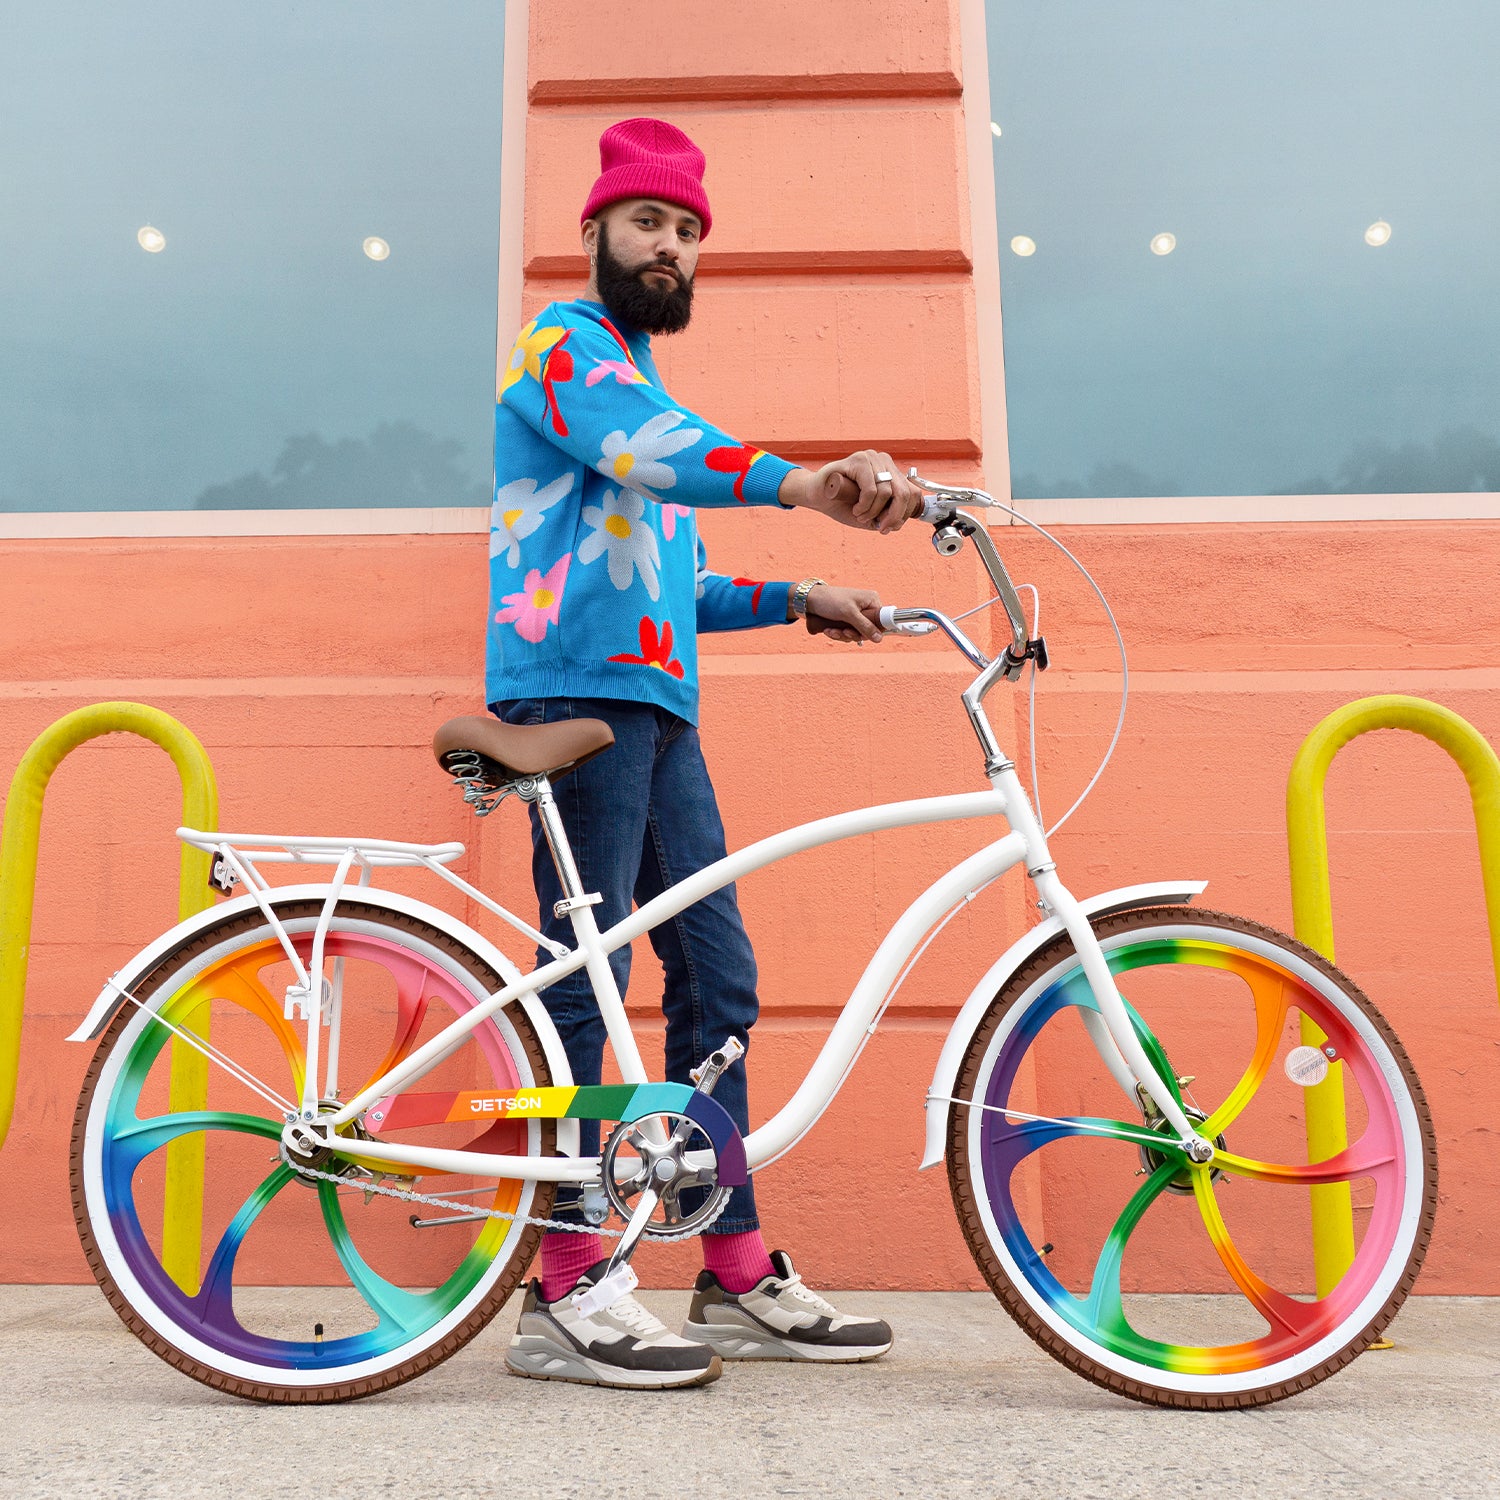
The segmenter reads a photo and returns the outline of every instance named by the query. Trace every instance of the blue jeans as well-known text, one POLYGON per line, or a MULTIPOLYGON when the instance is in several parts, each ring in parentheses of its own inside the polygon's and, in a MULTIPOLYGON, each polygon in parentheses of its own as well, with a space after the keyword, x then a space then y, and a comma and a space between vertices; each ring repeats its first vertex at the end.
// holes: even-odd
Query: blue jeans
MULTIPOLYGON (((580 718, 602 719, 614 730, 615 746, 559 780, 553 791, 584 890, 603 897, 594 912, 601 931, 625 919, 632 910, 726 854, 723 827, 696 728, 683 719, 651 704, 599 699, 545 699, 494 704, 491 709, 509 724, 533 724, 580 718)), ((664 970, 665 1060, 667 1081, 689 1083, 689 1072, 732 1033, 749 1047, 749 1031, 758 1015, 756 963, 731 884, 699 901, 649 933, 664 970)), ((588 975, 581 970, 545 990, 541 996, 561 1036, 577 1084, 599 1084, 607 1034, 588 975)), ((540 906, 540 928, 550 939, 575 945, 571 921, 552 914, 563 892, 534 806, 531 810, 533 875, 540 906)), ((744 1134, 749 1128, 745 1059, 723 1074, 713 1094, 744 1134)), ((735 1233, 759 1228, 751 1183, 735 1190, 712 1232, 735 1233)), ((631 951, 627 944, 609 957, 622 997, 630 979, 631 951)), ((592 1156, 599 1151, 599 1125, 582 1121, 582 1152, 592 1156)), ((576 1203, 564 1188, 556 1215, 575 1219, 576 1203)), ((538 964, 552 957, 538 950, 538 964)))

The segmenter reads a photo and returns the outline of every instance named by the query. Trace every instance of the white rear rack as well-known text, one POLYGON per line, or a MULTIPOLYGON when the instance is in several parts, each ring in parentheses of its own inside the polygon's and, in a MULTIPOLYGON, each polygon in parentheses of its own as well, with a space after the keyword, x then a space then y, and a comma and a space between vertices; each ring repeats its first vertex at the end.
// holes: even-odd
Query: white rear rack
POLYGON ((463 843, 421 844, 357 837, 280 836, 222 832, 212 833, 180 826, 175 835, 185 844, 214 855, 227 847, 256 863, 295 863, 338 866, 351 851, 355 862, 367 867, 447 865, 466 851, 463 843))

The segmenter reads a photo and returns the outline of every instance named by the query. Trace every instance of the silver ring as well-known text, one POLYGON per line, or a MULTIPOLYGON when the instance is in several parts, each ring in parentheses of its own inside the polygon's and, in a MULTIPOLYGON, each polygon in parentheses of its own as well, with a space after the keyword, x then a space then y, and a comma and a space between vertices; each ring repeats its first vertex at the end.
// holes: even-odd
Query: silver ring
POLYGON ((878 483, 893 483, 893 473, 886 471, 882 471, 875 474, 875 481, 878 483))

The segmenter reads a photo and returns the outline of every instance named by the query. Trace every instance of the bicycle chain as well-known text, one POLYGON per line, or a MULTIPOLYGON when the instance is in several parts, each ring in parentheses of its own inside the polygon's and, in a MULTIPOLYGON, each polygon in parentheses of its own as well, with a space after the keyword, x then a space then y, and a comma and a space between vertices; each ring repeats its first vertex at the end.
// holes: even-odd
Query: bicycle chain
MULTIPOLYGON (((307 1166, 300 1166, 292 1160, 283 1141, 278 1147, 281 1163, 298 1176, 355 1188, 368 1195, 377 1195, 439 1208, 450 1212, 464 1206, 447 1199, 417 1192, 386 1187, 376 1182, 362 1182, 307 1166)), ((539 1225, 545 1229, 615 1238, 622 1238, 625 1231, 597 1226, 472 1206, 472 1211, 482 1216, 518 1223, 539 1225)), ((693 1238, 702 1233, 721 1216, 728 1204, 727 1193, 718 1211, 702 1224, 682 1233, 648 1231, 644 1238, 667 1243, 693 1238)))

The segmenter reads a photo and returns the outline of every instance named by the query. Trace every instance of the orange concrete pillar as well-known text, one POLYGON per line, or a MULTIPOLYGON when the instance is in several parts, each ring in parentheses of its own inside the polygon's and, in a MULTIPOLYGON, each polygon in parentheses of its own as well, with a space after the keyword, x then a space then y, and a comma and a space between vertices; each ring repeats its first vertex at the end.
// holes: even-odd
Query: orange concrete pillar
MULTIPOLYGON (((524 127, 524 207, 509 174, 505 233, 522 239, 502 249, 500 348, 509 351, 513 319, 578 292, 586 278, 577 217, 598 168, 597 137, 614 119, 650 113, 680 126, 704 149, 715 226, 701 256, 694 326, 680 338, 656 340, 657 361, 674 396, 739 437, 809 465, 873 445, 933 476, 1006 487, 987 87, 979 5, 786 0, 663 11, 638 1, 532 0, 523 117, 513 92, 520 71, 512 54, 507 150, 524 127), (985 219, 972 213, 970 158, 978 146, 985 219), (965 95, 965 46, 978 57, 965 95)), ((971 674, 949 649, 898 640, 861 652, 777 630, 705 641, 703 727, 733 846, 800 820, 876 800, 982 786, 982 767, 956 695, 971 674)), ((918 1176, 922 1099, 950 1016, 994 955, 1025 923, 1018 891, 956 921, 906 989, 833 1110, 796 1154, 762 1181, 767 1228, 823 1283, 910 1286, 976 1284, 939 1172, 918 1176)), ((948 828, 821 852, 745 884, 740 894, 761 961, 764 1018, 757 1032, 752 1111, 763 1119, 790 1093, 883 932, 927 881, 994 833, 982 827, 948 828)), ((920 527, 888 540, 840 530, 817 518, 711 512, 699 520, 715 566, 758 577, 820 576, 878 587, 887 601, 965 607, 986 597, 976 560, 939 561, 920 527)), ((655 1010, 654 976, 639 962, 630 1000, 646 1025, 655 1010)), ((690 1249, 652 1259, 657 1280, 677 1283, 692 1269, 690 1249)), ((1009 707, 994 700, 1003 735, 1009 707)))

